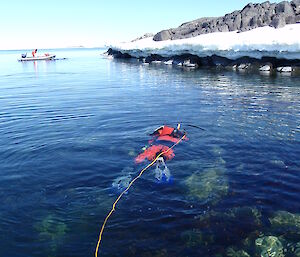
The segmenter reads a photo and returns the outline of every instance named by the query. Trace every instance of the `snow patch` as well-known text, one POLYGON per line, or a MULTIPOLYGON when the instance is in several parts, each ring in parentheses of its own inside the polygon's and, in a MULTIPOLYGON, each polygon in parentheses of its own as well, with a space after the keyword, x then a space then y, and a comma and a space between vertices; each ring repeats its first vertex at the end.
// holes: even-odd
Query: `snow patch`
POLYGON ((219 32, 201 35, 191 38, 176 40, 158 41, 154 41, 152 37, 147 38, 132 42, 112 44, 109 47, 115 50, 130 54, 131 56, 138 57, 145 57, 151 54, 158 54, 166 57, 171 56, 189 53, 190 54, 198 55, 199 57, 210 56, 214 54, 232 59, 238 58, 242 56, 247 56, 256 58, 260 58, 264 56, 271 56, 279 58, 296 59, 300 59, 300 23, 296 24, 286 25, 285 27, 277 29, 267 26, 240 33, 236 31, 230 32, 219 32))

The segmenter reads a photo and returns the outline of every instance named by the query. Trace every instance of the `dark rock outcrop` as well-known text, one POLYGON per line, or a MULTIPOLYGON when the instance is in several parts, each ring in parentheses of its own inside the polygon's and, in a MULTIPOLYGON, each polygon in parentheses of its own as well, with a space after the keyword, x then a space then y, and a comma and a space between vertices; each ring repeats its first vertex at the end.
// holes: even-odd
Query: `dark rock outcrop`
POLYGON ((233 12, 221 17, 202 18, 189 22, 183 24, 177 28, 169 29, 161 31, 152 38, 156 41, 160 41, 188 38, 209 33, 218 32, 239 31, 241 32, 264 26, 270 26, 276 28, 284 27, 287 24, 292 24, 300 22, 300 0, 294 0, 290 2, 284 1, 277 4, 268 1, 260 4, 254 4, 250 3, 245 6, 242 10, 233 12))
POLYGON ((113 56, 114 58, 127 59, 132 58, 132 56, 127 53, 123 53, 119 51, 115 50, 111 48, 110 47, 106 53, 109 56, 113 56))
MULTIPOLYGON (((208 18, 203 18, 182 24, 180 27, 161 31, 154 36, 154 40, 158 41, 187 38, 214 32, 219 32, 236 31, 241 32, 264 26, 270 26, 276 28, 284 27, 287 24, 292 24, 300 22, 300 0, 294 0, 290 2, 286 1, 275 4, 268 1, 260 4, 254 4, 250 3, 241 10, 232 12, 222 17, 208 18)), ((110 48, 107 52, 107 54, 119 59, 135 59, 144 64, 161 65, 159 64, 173 65, 173 67, 180 67, 186 69, 193 69, 205 67, 214 67, 217 69, 235 70, 239 72, 256 72, 272 73, 277 72, 292 73, 300 76, 300 60, 296 54, 294 59, 285 59, 275 55, 272 57, 268 56, 255 58, 248 56, 240 56, 247 55, 247 51, 235 56, 228 57, 220 56, 213 52, 209 53, 204 57, 202 53, 198 56, 197 51, 191 51, 187 50, 170 53, 166 53, 157 51, 152 52, 148 50, 143 52, 137 49, 132 51, 128 50, 121 50, 110 48)), ((142 37, 137 39, 138 40, 151 36, 147 34, 142 37)), ((264 56, 259 54, 256 56, 264 56)), ((265 54, 270 56, 270 53, 265 54)))
POLYGON ((247 56, 240 57, 236 59, 231 59, 224 57, 216 55, 201 57, 196 55, 190 54, 185 54, 170 56, 166 57, 161 55, 155 54, 151 54, 145 57, 136 58, 127 53, 123 53, 120 51, 114 50, 110 48, 106 53, 108 55, 118 59, 137 59, 141 62, 149 64, 155 64, 160 63, 171 64, 174 66, 189 68, 193 68, 214 67, 218 69, 227 69, 241 71, 246 71, 253 72, 257 71, 264 72, 270 72, 274 71, 281 72, 292 72, 299 75, 300 73, 300 59, 288 59, 272 57, 263 57, 260 59, 254 58, 247 56))
MULTIPOLYGON (((159 61, 162 62, 173 60, 173 64, 176 63, 183 63, 188 60, 190 63, 199 65, 197 67, 211 67, 216 66, 223 67, 236 65, 238 66, 242 64, 252 64, 263 65, 265 64, 272 65, 273 68, 284 66, 291 66, 300 67, 300 59, 288 59, 272 57, 265 56, 260 59, 255 58, 247 56, 240 57, 236 59, 231 59, 213 54, 214 55, 202 57, 192 54, 188 54, 175 55, 171 57, 167 57, 157 54, 151 54, 147 57, 139 58, 139 60, 144 60, 145 63, 150 63, 159 61)), ((111 48, 105 53, 118 59, 126 59, 131 58, 136 59, 136 58, 127 53, 123 53, 120 51, 114 50, 111 48)))

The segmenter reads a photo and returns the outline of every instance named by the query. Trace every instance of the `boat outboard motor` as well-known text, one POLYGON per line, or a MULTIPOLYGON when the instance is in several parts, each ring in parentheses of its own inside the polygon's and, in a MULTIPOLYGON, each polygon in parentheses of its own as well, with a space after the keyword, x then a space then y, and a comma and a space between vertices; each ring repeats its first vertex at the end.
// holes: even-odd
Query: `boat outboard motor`
POLYGON ((23 58, 26 58, 27 57, 27 53, 23 54, 21 54, 22 59, 23 58))

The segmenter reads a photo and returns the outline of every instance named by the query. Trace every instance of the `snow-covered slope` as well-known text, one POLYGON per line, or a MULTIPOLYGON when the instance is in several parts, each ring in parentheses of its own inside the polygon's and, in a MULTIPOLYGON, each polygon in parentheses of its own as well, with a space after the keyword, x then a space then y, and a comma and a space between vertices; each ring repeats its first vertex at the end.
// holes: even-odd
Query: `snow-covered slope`
POLYGON ((192 38, 176 40, 158 41, 154 41, 152 37, 132 42, 112 44, 109 47, 120 52, 129 54, 134 57, 145 57, 151 54, 158 54, 165 57, 189 53, 190 54, 198 55, 199 57, 210 56, 214 54, 232 59, 235 59, 242 56, 246 56, 260 58, 263 56, 270 56, 279 58, 296 59, 300 59, 300 24, 285 25, 285 27, 277 29, 267 26, 240 33, 236 31, 230 32, 219 32, 201 35, 192 38))

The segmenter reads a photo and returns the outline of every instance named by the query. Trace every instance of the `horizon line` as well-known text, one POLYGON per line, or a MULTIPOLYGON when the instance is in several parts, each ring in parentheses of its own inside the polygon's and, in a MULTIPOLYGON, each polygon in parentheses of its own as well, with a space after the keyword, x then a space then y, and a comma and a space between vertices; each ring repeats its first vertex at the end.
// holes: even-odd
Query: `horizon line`
MULTIPOLYGON (((60 47, 38 48, 35 49, 42 50, 52 50, 69 49, 81 49, 79 48, 87 49, 104 48, 108 47, 104 45, 100 45, 102 46, 74 46, 60 47)), ((0 49, 0 51, 20 51, 22 50, 26 51, 30 51, 36 48, 21 48, 17 49, 0 49)))

